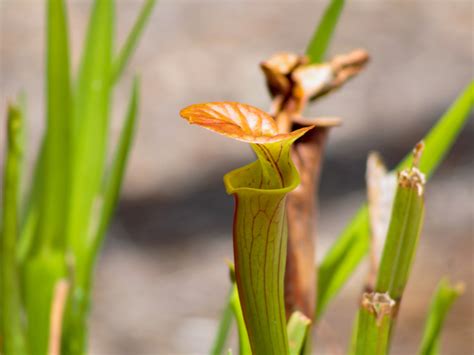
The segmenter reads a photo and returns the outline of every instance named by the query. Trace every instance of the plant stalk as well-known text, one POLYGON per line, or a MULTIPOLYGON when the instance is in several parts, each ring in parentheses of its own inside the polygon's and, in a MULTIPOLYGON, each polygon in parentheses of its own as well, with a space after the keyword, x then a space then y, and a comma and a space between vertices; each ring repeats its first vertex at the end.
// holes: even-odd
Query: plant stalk
POLYGON ((3 200, 2 223, 0 234, 0 319, 0 353, 7 355, 21 355, 26 353, 24 326, 22 322, 22 317, 19 275, 19 267, 16 256, 16 251, 19 232, 19 197, 21 176, 20 171, 22 157, 21 132, 23 124, 20 110, 12 105, 8 109, 7 122, 7 144, 3 185, 3 200))
POLYGON ((464 293, 465 287, 463 283, 452 284, 446 279, 442 279, 439 283, 436 291, 433 297, 426 321, 423 336, 418 354, 421 355, 438 355, 440 352, 440 344, 441 332, 443 325, 445 319, 454 302, 456 301, 458 297, 464 293))
POLYGON ((424 175, 416 168, 423 146, 421 142, 414 150, 415 162, 413 167, 400 172, 398 176, 398 186, 393 205, 391 218, 374 292, 364 293, 362 299, 358 318, 357 337, 355 355, 378 355, 387 354, 400 305, 404 289, 407 283, 416 250, 423 221, 424 213, 424 188, 425 180, 424 175))

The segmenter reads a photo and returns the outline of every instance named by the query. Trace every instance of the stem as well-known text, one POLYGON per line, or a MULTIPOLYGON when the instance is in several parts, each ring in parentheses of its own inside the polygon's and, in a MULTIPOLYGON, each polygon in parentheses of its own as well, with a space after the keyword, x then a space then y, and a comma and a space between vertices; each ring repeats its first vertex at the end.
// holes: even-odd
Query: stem
MULTIPOLYGON (((401 298, 407 282, 420 234, 424 215, 424 201, 417 186, 405 186, 403 180, 404 178, 402 174, 399 179, 399 186, 395 200, 389 229, 380 266, 376 288, 376 292, 389 292, 390 296, 397 301, 401 298)), ((412 170, 416 174, 411 177, 416 177, 418 173, 412 170)))
POLYGON ((296 311, 290 316, 287 327, 289 343, 290 351, 290 355, 299 355, 303 350, 305 345, 305 341, 307 334, 308 329, 311 322, 310 319, 300 312, 296 311))
POLYGON ((71 289, 66 306, 66 312, 64 316, 64 321, 62 345, 63 352, 67 354, 86 354, 87 334, 87 318, 89 313, 90 303, 90 296, 86 294, 81 286, 73 286, 71 289))
MULTIPOLYGON (((377 280, 375 288, 376 292, 364 293, 359 314, 359 319, 357 329, 357 340, 355 348, 355 355, 380 355, 388 353, 390 341, 403 292, 407 282, 418 242, 424 215, 424 203, 423 199, 424 177, 415 166, 400 173, 398 179, 398 187, 393 206, 391 219, 377 280)), ((417 155, 421 149, 422 145, 418 145, 415 151, 417 155)))
POLYGON ((384 355, 388 353, 389 338, 390 334, 392 318, 395 310, 395 303, 387 294, 375 293, 364 293, 358 316, 358 333, 355 348, 355 354, 374 355, 384 355))
POLYGON ((233 299, 233 295, 235 287, 234 285, 230 290, 228 297, 225 308, 222 312, 221 319, 219 323, 218 330, 217 334, 212 347, 210 354, 215 355, 219 355, 223 354, 224 348, 226 344, 231 327, 232 323, 233 315, 233 311, 231 303, 233 299))
POLYGON ((1 328, 0 341, 0 353, 7 355, 20 355, 26 353, 23 324, 21 318, 22 313, 20 296, 19 271, 16 256, 16 250, 19 232, 18 223, 20 171, 22 152, 21 141, 22 118, 20 112, 16 107, 10 106, 8 110, 7 127, 7 147, 3 186, 3 204, 2 225, 0 239, 0 304, 1 328))
POLYGON ((252 353, 249 341, 247 330, 245 324, 244 317, 243 319, 242 309, 238 292, 236 285, 234 284, 231 295, 230 301, 230 305, 235 318, 236 319, 239 338, 239 355, 251 355, 252 353))
POLYGON ((435 355, 439 354, 440 336, 444 321, 451 307, 456 300, 464 291, 465 285, 461 283, 453 285, 446 279, 442 279, 439 283, 435 294, 433 297, 432 301, 426 322, 420 349, 418 353, 420 355, 435 355))

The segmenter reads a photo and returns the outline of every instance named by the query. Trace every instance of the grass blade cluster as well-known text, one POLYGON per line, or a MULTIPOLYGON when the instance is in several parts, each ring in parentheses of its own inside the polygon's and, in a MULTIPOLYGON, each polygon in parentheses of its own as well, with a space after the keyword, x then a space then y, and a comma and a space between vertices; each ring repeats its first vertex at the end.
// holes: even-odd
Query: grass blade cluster
MULTIPOLYGON (((370 354, 383 354, 387 352, 396 313, 398 309, 400 298, 407 281, 417 241, 423 215, 423 207, 421 195, 415 198, 417 188, 409 192, 401 187, 396 198, 389 238, 382 262, 376 292, 364 294, 363 306, 358 314, 352 340, 351 353, 370 354)), ((322 317, 328 305, 347 281, 369 250, 370 242, 369 208, 363 205, 323 259, 317 270, 317 288, 316 309, 314 317, 316 321, 322 317)), ((474 102, 474 81, 464 91, 424 138, 425 146, 425 153, 418 163, 421 172, 430 177, 447 154, 470 115, 474 102)), ((331 0, 325 11, 307 48, 306 55, 311 63, 323 62, 345 3, 345 0, 331 0)), ((405 169, 413 165, 411 153, 406 158, 397 166, 396 170, 405 169)), ((221 323, 227 326, 227 317, 221 323)))
MULTIPOLYGON (((370 245, 369 230, 369 222, 367 206, 364 204, 324 257, 319 267, 317 305, 316 314, 317 318, 321 317, 330 301, 339 291, 367 253, 370 245)), ((419 163, 420 170, 428 177, 432 175, 454 143, 458 135, 469 118, 474 104, 474 82, 471 82, 433 128, 428 133, 423 140, 425 144, 424 154, 419 163)), ((412 160, 411 153, 400 163, 397 169, 401 169, 411 165, 412 160)))
MULTIPOLYGON (((113 154, 112 164, 108 167, 109 154, 109 119, 113 90, 137 44, 156 1, 146 1, 124 46, 118 55, 114 54, 115 0, 94 0, 78 73, 75 82, 71 79, 66 1, 62 0, 47 0, 46 111, 46 127, 23 211, 14 216, 10 213, 21 208, 11 200, 19 189, 20 177, 12 175, 8 180, 4 202, 8 207, 5 220, 15 219, 19 227, 13 240, 10 232, 2 234, 2 242, 8 251, 8 257, 1 259, 10 265, 9 257, 18 262, 15 278, 21 298, 16 309, 10 304, 1 308, 15 310, 23 323, 24 330, 11 325, 1 328, 0 338, 5 339, 5 349, 25 332, 27 353, 42 355, 57 349, 62 342, 62 353, 82 354, 86 351, 87 319, 89 310, 94 264, 118 199, 137 119, 139 95, 137 81, 135 81, 118 146, 113 154), (51 335, 54 329, 57 335, 58 325, 50 328, 56 285, 67 282, 69 290, 61 307, 61 326, 64 330, 61 340, 51 335)), ((1 278, 10 284, 2 288, 0 298, 4 303, 11 299, 5 295, 17 290, 9 282, 13 274, 5 273, 6 278, 1 278)), ((17 141, 17 132, 9 130, 8 139, 17 141)), ((4 174, 12 174, 13 168, 8 168, 4 174)), ((12 111, 15 117, 20 116, 17 109, 12 111)), ((10 231, 12 224, 7 223, 5 227, 10 231)), ((8 317, 10 311, 1 313, 8 317)), ((23 354, 17 349, 14 354, 23 354)))

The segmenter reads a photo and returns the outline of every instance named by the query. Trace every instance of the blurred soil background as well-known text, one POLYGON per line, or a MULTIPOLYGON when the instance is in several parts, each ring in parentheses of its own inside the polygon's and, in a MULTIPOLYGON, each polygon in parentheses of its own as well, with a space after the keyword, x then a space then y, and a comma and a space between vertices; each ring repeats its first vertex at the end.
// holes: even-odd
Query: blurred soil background
MULTIPOLYGON (((141 117, 121 202, 98 267, 91 321, 91 355, 205 354, 210 347, 229 286, 225 260, 232 257, 231 240, 232 198, 226 195, 222 183, 222 174, 253 159, 249 147, 186 124, 177 114, 187 104, 208 101, 235 100, 268 109, 270 102, 258 64, 277 51, 303 52, 327 1, 244 1, 197 1, 160 0, 136 54, 114 98, 112 131, 115 140, 120 127, 134 74, 141 73, 141 117)), ((474 75, 474 3, 469 0, 448 1, 354 0, 348 3, 330 51, 332 55, 361 47, 370 51, 372 60, 366 71, 343 89, 312 105, 307 116, 330 115, 343 117, 345 123, 331 133, 322 180, 317 252, 320 259, 365 198, 364 181, 366 155, 371 150, 379 150, 392 168, 435 122, 474 75)), ((427 217, 413 272, 403 303, 394 343, 393 355, 415 354, 431 295, 439 279, 446 275, 453 279, 467 282, 466 294, 456 303, 447 321, 443 337, 443 354, 474 354, 473 286, 474 182, 473 177, 474 127, 472 118, 449 157, 427 187, 427 217)), ((30 171, 43 127, 44 1, 0 0, 0 110, 4 113, 7 101, 24 89, 28 98, 28 166, 30 171)), ((345 351, 366 268, 364 264, 330 307, 318 335, 317 354, 340 354, 345 351)), ((71 1, 69 11, 72 32, 73 64, 76 69, 89 11, 89 1, 71 1)), ((122 42, 137 14, 142 1, 128 0, 117 3, 117 31, 122 42)), ((4 143, 4 127, 2 123, 2 154, 4 143)))

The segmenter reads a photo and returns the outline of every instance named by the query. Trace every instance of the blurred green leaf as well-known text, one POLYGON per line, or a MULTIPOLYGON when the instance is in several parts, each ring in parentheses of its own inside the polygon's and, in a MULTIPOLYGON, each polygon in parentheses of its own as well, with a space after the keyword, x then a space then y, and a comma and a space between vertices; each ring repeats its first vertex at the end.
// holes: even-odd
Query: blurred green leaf
MULTIPOLYGON (((419 169, 429 177, 436 171, 436 169, 443 160, 456 140, 459 134, 469 118, 473 118, 471 112, 474 105, 474 81, 472 81, 465 89, 448 110, 430 131, 423 139, 425 145, 424 152, 419 163, 419 169)), ((397 171, 412 165, 412 155, 408 154, 396 168, 397 171)))
POLYGON ((111 91, 111 82, 110 78, 111 70, 113 29, 114 25, 114 0, 96 0, 94 3, 81 63, 75 92, 73 128, 74 132, 73 141, 71 181, 67 236, 69 247, 73 249, 75 260, 75 279, 78 284, 83 283, 87 277, 83 264, 86 259, 87 236, 94 221, 97 205, 97 197, 101 189, 105 165, 109 123, 109 111, 111 91))
POLYGON ((7 118, 7 142, 3 183, 3 195, 2 222, 0 233, 0 338, 0 353, 7 355, 21 355, 26 353, 24 328, 22 322, 21 300, 19 278, 19 271, 16 256, 16 251, 19 232, 19 201, 21 174, 21 168, 23 151, 21 135, 22 135, 23 119, 19 108, 11 105, 8 109, 7 118))
POLYGON ((96 0, 93 6, 75 90, 72 128, 74 132, 72 139, 70 200, 68 212, 66 236, 73 268, 71 291, 64 317, 64 329, 62 352, 70 355, 83 354, 86 348, 87 322, 90 295, 85 294, 91 277, 89 267, 90 257, 88 247, 91 243, 92 229, 98 222, 98 212, 106 160, 109 130, 109 114, 111 95, 111 80, 113 37, 115 10, 115 2, 111 0, 96 0))
POLYGON ((97 230, 94 230, 94 234, 88 255, 89 259, 89 271, 92 273, 93 266, 98 252, 105 236, 107 228, 115 210, 118 200, 132 143, 136 125, 139 100, 139 84, 137 78, 134 83, 128 108, 127 116, 123 126, 118 145, 108 176, 106 176, 102 194, 103 198, 100 219, 97 230))
POLYGON ((436 291, 433 297, 432 301, 426 322, 421 346, 419 351, 419 355, 439 355, 439 346, 442 327, 445 319, 450 309, 455 301, 463 292, 464 288, 464 284, 451 285, 447 279, 442 279, 439 283, 436 291))
POLYGON ((314 63, 323 62, 332 37, 336 27, 345 2, 344 0, 330 0, 330 3, 327 7, 310 42, 306 51, 306 55, 309 57, 310 63, 314 63))
POLYGON ((233 317, 233 313, 231 303, 232 298, 234 290, 234 285, 230 291, 226 305, 222 313, 220 321, 218 326, 218 330, 213 344, 210 353, 213 355, 220 355, 224 354, 227 341, 230 331, 232 323, 233 317))
POLYGON ((31 190, 26 205, 26 209, 22 224, 21 241, 18 252, 18 259, 22 264, 22 275, 23 295, 28 321, 28 342, 32 354, 46 354, 48 350, 49 328, 49 315, 54 287, 57 281, 66 275, 66 263, 64 253, 66 244, 65 231, 67 216, 68 188, 71 147, 71 95, 69 65, 69 51, 66 6, 64 0, 49 0, 47 4, 47 30, 46 85, 47 89, 46 104, 46 128, 35 168, 31 190))
MULTIPOLYGON (((359 211, 325 256, 319 267, 318 282, 318 291, 316 315, 316 319, 320 318, 330 300, 338 293, 340 289, 355 270, 357 266, 367 253, 369 246, 369 223, 367 206, 363 205, 359 211)), ((423 156, 420 162, 420 169, 427 177, 431 176, 451 147, 470 115, 474 102, 474 82, 471 82, 442 117, 424 138, 425 148, 423 156)), ((411 153, 398 165, 397 170, 411 165, 411 153)))
POLYGON ((21 222, 24 214, 26 199, 22 196, 23 186, 28 186, 27 175, 30 164, 26 156, 29 148, 28 143, 28 99, 27 95, 25 91, 21 90, 16 99, 18 109, 22 118, 22 123, 23 121, 20 137, 21 142, 20 143, 23 149, 24 155, 22 159, 21 164, 20 170, 22 173, 22 178, 20 182, 20 198, 19 217, 21 222))
POLYGON ((69 175, 70 141, 70 85, 67 19, 64 0, 48 0, 47 41, 47 64, 46 68, 47 76, 46 130, 43 143, 44 155, 41 161, 43 167, 39 171, 47 174, 47 178, 40 178, 41 186, 40 191, 41 195, 39 208, 40 216, 38 220, 38 231, 32 247, 36 253, 39 249, 58 248, 64 249, 65 245, 65 237, 64 239, 68 190, 67 183, 69 175))
POLYGON ((21 264, 26 258, 31 249, 34 237, 36 232, 40 214, 40 207, 41 188, 43 184, 42 181, 44 177, 44 166, 43 162, 44 158, 44 140, 40 146, 40 150, 37 156, 33 172, 33 177, 31 181, 30 188, 27 194, 23 213, 21 217, 20 228, 20 238, 17 250, 18 259, 21 264))
POLYGON ((350 339, 348 355, 355 355, 357 342, 358 332, 359 319, 360 315, 360 311, 358 311, 355 316, 354 321, 353 319, 352 330, 351 339, 350 339))
POLYGON ((144 4, 136 21, 131 31, 128 36, 124 45, 120 51, 117 57, 113 62, 112 77, 112 82, 116 82, 122 74, 125 67, 129 61, 130 57, 138 43, 140 37, 156 3, 156 0, 147 0, 144 4))
POLYGON ((115 0, 95 0, 92 7, 90 20, 76 84, 72 91, 69 70, 69 53, 66 5, 65 0, 47 0, 47 37, 46 80, 47 96, 46 129, 36 163, 30 188, 21 213, 20 241, 13 256, 18 261, 21 275, 22 293, 28 324, 27 334, 31 352, 41 355, 47 352, 50 310, 54 288, 58 280, 68 276, 72 284, 64 318, 63 347, 62 352, 69 355, 83 354, 86 349, 87 320, 94 262, 117 202, 135 126, 138 102, 138 87, 135 81, 128 113, 110 171, 105 174, 109 128, 109 112, 113 83, 120 75, 135 47, 156 0, 147 0, 123 48, 114 64, 112 56, 115 0))
MULTIPOLYGON (((44 156, 44 138, 43 138, 33 170, 33 175, 30 181, 25 181, 24 183, 28 188, 25 197, 22 202, 22 207, 20 210, 20 226, 19 239, 17 249, 17 258, 20 265, 21 265, 31 247, 34 236, 37 230, 40 206, 39 205, 39 197, 42 185, 41 181, 44 173, 41 169, 44 156)), ((24 151, 28 152, 27 141, 27 99, 26 94, 22 92, 19 98, 19 107, 21 114, 24 119, 23 140, 24 151)), ((23 159, 23 165, 22 167, 26 172, 28 167, 27 158, 23 159)))
POLYGON ((27 259, 24 264, 22 275, 23 283, 27 286, 24 296, 26 313, 28 316, 28 343, 31 353, 35 355, 46 355, 48 352, 48 347, 50 324, 50 312, 56 283, 67 275, 66 263, 63 251, 47 250, 27 259))
POLYGON ((318 273, 317 302, 315 319, 320 319, 328 303, 338 292, 353 272, 367 252, 369 248, 369 231, 368 210, 365 204, 357 213, 353 219, 325 256, 319 267, 318 273))
POLYGON ((287 327, 289 346, 289 355, 299 355, 305 342, 305 340, 309 326, 312 321, 299 311, 295 311, 291 316, 288 322, 287 327))
POLYGON ((247 330, 242 311, 237 285, 234 283, 232 291, 230 303, 237 325, 239 340, 239 355, 252 355, 252 352, 250 344, 247 330))

